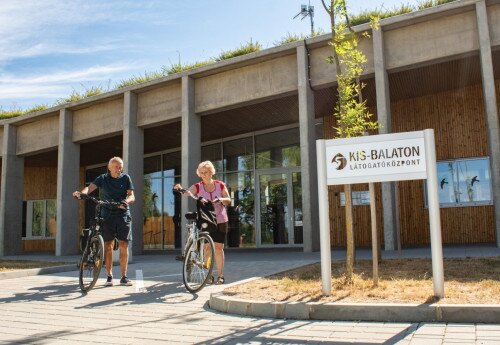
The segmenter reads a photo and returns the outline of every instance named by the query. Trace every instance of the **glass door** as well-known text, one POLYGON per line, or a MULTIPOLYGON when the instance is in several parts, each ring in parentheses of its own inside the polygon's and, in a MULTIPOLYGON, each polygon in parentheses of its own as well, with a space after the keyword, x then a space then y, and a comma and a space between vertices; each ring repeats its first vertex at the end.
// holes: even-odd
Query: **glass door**
POLYGON ((291 170, 281 170, 270 172, 257 172, 257 187, 258 191, 257 206, 259 218, 257 222, 258 226, 258 246, 276 246, 302 244, 302 213, 301 190, 300 172, 291 170))

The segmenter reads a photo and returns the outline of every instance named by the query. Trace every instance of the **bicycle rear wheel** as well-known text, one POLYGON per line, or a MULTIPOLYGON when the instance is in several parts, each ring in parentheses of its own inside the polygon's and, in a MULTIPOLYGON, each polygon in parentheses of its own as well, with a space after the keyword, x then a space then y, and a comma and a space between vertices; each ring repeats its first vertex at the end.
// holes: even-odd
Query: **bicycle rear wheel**
POLYGON ((80 289, 84 292, 89 292, 95 285, 99 277, 100 272, 103 264, 104 258, 104 242, 102 236, 98 235, 99 236, 93 236, 88 243, 82 255, 81 262, 80 261, 79 279, 80 289))
POLYGON ((215 258, 215 247, 212 238, 206 234, 200 234, 197 241, 188 243, 183 266, 183 278, 184 284, 187 290, 193 293, 200 291, 206 284, 211 276, 215 258))

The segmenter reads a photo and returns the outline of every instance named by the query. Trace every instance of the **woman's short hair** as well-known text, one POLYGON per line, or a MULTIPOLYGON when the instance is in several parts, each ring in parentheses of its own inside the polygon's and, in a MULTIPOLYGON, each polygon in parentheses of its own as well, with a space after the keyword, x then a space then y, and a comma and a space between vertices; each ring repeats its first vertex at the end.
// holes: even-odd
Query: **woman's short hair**
POLYGON ((207 161, 202 162, 199 164, 197 169, 196 172, 199 177, 201 177, 200 171, 202 168, 206 168, 211 172, 211 176, 212 176, 216 173, 215 168, 212 162, 207 160, 207 161))
POLYGON ((117 156, 114 156, 116 157, 113 157, 109 160, 108 165, 108 166, 114 162, 118 162, 119 163, 123 166, 124 164, 122 158, 121 158, 117 156))

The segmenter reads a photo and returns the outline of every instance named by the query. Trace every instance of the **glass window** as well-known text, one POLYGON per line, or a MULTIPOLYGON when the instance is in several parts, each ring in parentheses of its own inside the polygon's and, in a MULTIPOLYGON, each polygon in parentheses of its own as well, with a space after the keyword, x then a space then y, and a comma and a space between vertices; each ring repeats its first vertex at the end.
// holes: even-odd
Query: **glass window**
MULTIPOLYGON (((352 194, 352 204, 355 205, 370 205, 370 196, 369 191, 353 191, 352 194)), ((340 204, 341 206, 345 206, 345 193, 341 191, 340 196, 340 204)))
POLYGON ((143 203, 143 239, 144 249, 161 249, 162 245, 161 228, 161 216, 163 207, 162 202, 162 179, 154 179, 145 176, 144 180, 143 203))
POLYGON ((26 202, 26 213, 23 212, 26 219, 26 231, 24 234, 26 238, 54 238, 56 235, 56 199, 51 199, 49 200, 31 200, 26 202))
POLYGON ((223 146, 224 158, 224 167, 225 171, 233 171, 252 170, 254 165, 253 144, 253 138, 251 137, 241 139, 224 142, 223 146))
POLYGON ((107 166, 103 165, 105 166, 95 167, 97 168, 86 169, 85 175, 85 179, 86 185, 88 185, 92 182, 99 176, 105 173, 107 173, 107 166))
POLYGON ((147 178, 157 178, 161 177, 161 156, 160 155, 156 156, 148 157, 144 158, 144 177, 147 178))
POLYGON ((324 137, 324 128, 323 123, 316 123, 315 128, 316 135, 316 139, 323 139, 324 137))
POLYGON ((301 176, 301 172, 292 173, 293 202, 294 230, 294 244, 303 244, 303 229, 302 206, 302 195, 301 176))
POLYGON ((227 208, 229 223, 229 232, 227 237, 228 247, 255 247, 255 234, 254 202, 255 198, 254 191, 253 173, 249 172, 242 172, 240 173, 230 173, 224 175, 226 185, 231 199, 231 203, 227 208))
MULTIPOLYGON (((484 158, 462 159, 450 161, 437 162, 438 186, 438 194, 441 207, 472 206, 477 205, 492 204, 492 193, 490 169, 489 158, 484 156, 484 158)), ((424 183, 425 205, 427 208, 427 193, 426 186, 424 183)))
POLYGON ((31 233, 33 237, 40 237, 45 236, 45 226, 44 222, 45 214, 45 201, 41 200, 42 201, 33 201, 32 204, 32 223, 31 221, 32 226, 31 233))
POLYGON ((164 209, 163 212, 163 239, 164 247, 169 248, 181 248, 181 196, 179 193, 173 193, 173 187, 176 183, 180 183, 180 178, 163 178, 164 193, 163 200, 164 209))
POLYGON ((46 228, 45 235, 47 237, 55 237, 57 225, 56 222, 56 200, 47 200, 46 203, 46 225, 45 230, 46 228))
POLYGON ((167 177, 171 177, 181 175, 181 151, 177 151, 177 152, 168 153, 163 155, 163 168, 164 176, 167 177))
POLYGON ((218 143, 210 145, 202 146, 201 151, 201 161, 206 161, 208 160, 212 162, 215 168, 216 172, 216 174, 222 172, 223 170, 222 161, 221 144, 219 143, 218 143))
POLYGON ((256 143, 256 168, 260 169, 280 167, 291 167, 300 166, 300 135, 298 127, 292 129, 259 135, 255 137, 256 143))

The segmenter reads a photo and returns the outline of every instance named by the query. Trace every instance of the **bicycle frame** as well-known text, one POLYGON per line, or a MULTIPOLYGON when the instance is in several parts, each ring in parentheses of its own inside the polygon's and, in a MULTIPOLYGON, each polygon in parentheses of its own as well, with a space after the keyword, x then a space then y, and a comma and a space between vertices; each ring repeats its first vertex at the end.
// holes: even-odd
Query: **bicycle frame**
POLYGON ((178 192, 188 193, 189 196, 197 200, 197 212, 188 212, 185 216, 188 221, 186 225, 187 240, 183 247, 182 259, 183 257, 183 280, 187 290, 193 293, 200 291, 207 283, 211 275, 213 267, 215 255, 215 245, 208 231, 203 231, 207 226, 203 226, 212 220, 206 219, 206 215, 201 209, 200 204, 207 202, 202 198, 197 198, 188 190, 183 189, 178 192))

